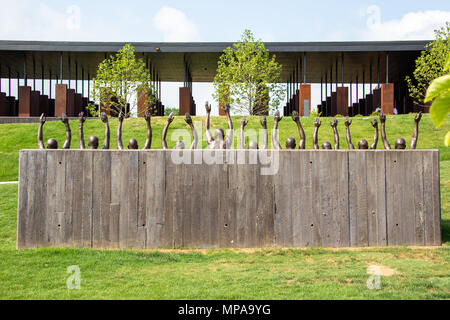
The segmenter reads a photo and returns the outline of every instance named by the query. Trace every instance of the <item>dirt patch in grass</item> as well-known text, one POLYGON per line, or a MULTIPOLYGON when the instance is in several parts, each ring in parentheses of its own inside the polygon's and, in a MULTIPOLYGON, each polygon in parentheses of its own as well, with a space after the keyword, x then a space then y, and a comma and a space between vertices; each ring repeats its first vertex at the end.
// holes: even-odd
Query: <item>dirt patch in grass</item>
POLYGON ((391 276, 395 275, 400 274, 400 272, 394 269, 381 265, 370 265, 367 270, 367 273, 372 275, 391 276))

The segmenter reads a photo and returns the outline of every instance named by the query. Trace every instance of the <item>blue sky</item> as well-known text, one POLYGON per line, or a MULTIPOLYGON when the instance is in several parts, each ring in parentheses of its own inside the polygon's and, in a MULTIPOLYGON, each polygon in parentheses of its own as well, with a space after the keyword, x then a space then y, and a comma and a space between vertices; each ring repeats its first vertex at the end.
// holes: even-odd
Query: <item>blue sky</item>
MULTIPOLYGON (((256 37, 268 41, 326 41, 431 39, 435 28, 450 20, 450 1, 325 1, 288 1, 284 0, 268 1, 245 0, 213 1, 107 1, 103 0, 87 1, 60 1, 0 0, 0 5, 3 13, 0 22, 0 40, 51 40, 86 41, 237 41, 245 28, 252 30, 256 37)), ((178 106, 177 89, 179 84, 163 84, 163 102, 172 106, 178 106)), ((212 86, 207 84, 194 84, 194 97, 201 106, 204 100, 211 100, 212 86)))

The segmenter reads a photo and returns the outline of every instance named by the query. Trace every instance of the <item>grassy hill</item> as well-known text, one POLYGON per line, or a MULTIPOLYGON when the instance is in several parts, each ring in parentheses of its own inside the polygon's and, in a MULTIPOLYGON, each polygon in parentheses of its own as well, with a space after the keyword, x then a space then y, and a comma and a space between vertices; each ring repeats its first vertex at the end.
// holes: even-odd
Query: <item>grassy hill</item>
MULTIPOLYGON (((20 149, 37 149, 37 144, 36 140, 38 124, 5 124, 0 126, 0 181, 17 181, 18 165, 18 154, 20 149)), ((450 160, 450 148, 445 148, 443 141, 446 132, 450 127, 450 117, 446 121, 445 125, 438 129, 434 127, 429 115, 424 115, 420 125, 420 133, 417 148, 424 149, 440 149, 440 160, 450 160)), ((413 115, 387 116, 387 136, 392 145, 397 137, 406 138, 408 148, 414 124, 413 115)), ((125 146, 130 138, 136 138, 141 149, 146 139, 146 122, 142 119, 125 119, 123 127, 123 141, 125 146)), ((352 140, 355 146, 360 139, 365 138, 371 143, 373 138, 373 129, 370 124, 371 118, 365 117, 355 117, 351 126, 352 140)), ((65 128, 61 122, 47 122, 44 127, 44 140, 51 138, 57 139, 61 148, 65 138, 65 128)), ((287 137, 294 137, 298 141, 298 132, 295 124, 292 119, 285 117, 279 125, 280 141, 283 146, 287 137)), ((102 145, 104 137, 104 125, 99 119, 93 119, 85 122, 84 134, 86 142, 90 135, 98 136, 102 145)), ((161 133, 167 117, 156 117, 152 119, 153 138, 152 149, 161 149, 161 133)), ((329 123, 332 118, 322 118, 322 125, 319 132, 319 144, 325 141, 333 142, 333 133, 329 123)), ((169 148, 173 148, 178 137, 171 140, 171 136, 175 129, 188 129, 183 117, 176 117, 169 130, 167 140, 169 148)), ((301 119, 306 135, 306 149, 312 149, 313 119, 307 118, 301 119)), ((205 117, 193 117, 199 136, 203 137, 200 143, 203 148, 207 147, 204 129, 205 117)), ((246 134, 253 132, 258 136, 260 127, 259 117, 248 117, 249 122, 246 128, 246 134)), ((345 136, 344 118, 340 117, 338 128, 340 139, 340 144, 342 149, 348 148, 345 136)), ((227 129, 226 117, 213 117, 211 120, 212 132, 217 128, 227 129)), ((72 132, 72 149, 78 149, 78 121, 70 121, 72 132)), ((110 119, 111 133, 111 148, 116 148, 116 139, 117 119, 110 119)), ((239 132, 241 117, 235 116, 232 121, 236 130, 235 137, 235 147, 239 147, 239 132)), ((271 146, 270 136, 273 125, 273 118, 268 116, 269 140, 269 149, 271 146)), ((380 137, 378 145, 379 150, 383 148, 380 137)))

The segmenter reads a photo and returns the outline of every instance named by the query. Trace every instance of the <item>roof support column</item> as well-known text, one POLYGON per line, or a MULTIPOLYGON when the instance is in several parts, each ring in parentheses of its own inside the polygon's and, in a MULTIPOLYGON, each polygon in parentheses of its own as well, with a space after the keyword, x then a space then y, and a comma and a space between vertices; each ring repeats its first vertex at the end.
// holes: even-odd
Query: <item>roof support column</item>
POLYGON ((52 99, 52 72, 50 68, 49 73, 49 99, 52 99))
POLYGON ((27 86, 27 69, 26 54, 24 54, 24 86, 27 86))
POLYGON ((389 54, 387 51, 386 56, 386 83, 389 83, 389 54))
MULTIPOLYGON (((60 79, 59 79, 61 84, 62 84, 63 74, 63 52, 61 52, 60 55, 60 79)), ((58 81, 57 82, 58 84, 58 81)))
POLYGON ((380 57, 378 54, 377 69, 377 79, 378 89, 380 89, 380 83, 381 79, 380 74, 381 73, 380 68, 380 57))
POLYGON ((12 67, 8 66, 8 79, 9 93, 8 91, 10 97, 11 95, 11 68, 12 67))
POLYGON ((33 91, 37 90, 35 89, 36 81, 36 75, 35 60, 34 54, 32 54, 33 70, 33 91))
POLYGON ((45 94, 45 90, 44 86, 45 88, 44 77, 44 65, 42 62, 41 69, 41 94, 43 95, 45 94))
POLYGON ((303 55, 303 83, 306 83, 306 75, 307 63, 307 59, 306 52, 304 52, 303 55))

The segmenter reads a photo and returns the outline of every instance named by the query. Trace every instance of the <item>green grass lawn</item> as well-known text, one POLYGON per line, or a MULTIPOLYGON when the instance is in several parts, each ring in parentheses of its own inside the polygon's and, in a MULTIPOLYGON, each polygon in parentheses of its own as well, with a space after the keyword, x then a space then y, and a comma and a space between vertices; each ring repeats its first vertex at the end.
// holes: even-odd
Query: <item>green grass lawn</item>
MULTIPOLYGON (((56 249, 16 250, 17 185, 0 185, 0 299, 450 299, 450 162, 450 151, 442 146, 445 132, 449 127, 448 119, 443 129, 435 130, 429 118, 426 114, 422 123, 418 148, 441 148, 441 189, 443 246, 438 248, 416 248, 408 247, 333 249, 310 248, 304 249, 288 249, 276 248, 252 250, 213 249, 209 250, 121 250, 106 251, 86 249, 56 249), (381 290, 369 290, 366 286, 367 268, 372 265, 384 266, 396 272, 390 276, 381 276, 381 290), (81 290, 67 290, 67 266, 78 265, 81 271, 81 290)), ((17 180, 17 154, 19 149, 36 147, 35 138, 37 125, 0 125, 1 180, 17 180)), ((388 121, 388 134, 391 141, 398 136, 404 136, 409 143, 413 123, 412 116, 398 116, 388 121)), ((126 120, 124 131, 124 140, 134 136, 142 146, 145 139, 144 120, 126 120)), ((356 118, 352 126, 353 140, 372 137, 372 130, 368 119, 356 118)), ((61 143, 64 138, 64 128, 61 123, 46 123, 45 138, 54 137, 61 143)), ((293 121, 285 118, 282 123, 281 140, 290 135, 297 137, 293 121)), ((86 126, 85 135, 95 134, 102 138, 103 127, 98 121, 89 121, 86 126)), ((302 121, 308 138, 307 147, 311 147, 312 120, 306 119, 302 121)), ((320 140, 331 139, 331 128, 323 125, 320 140)), ((164 119, 153 119, 155 135, 159 135, 164 119)), ((181 118, 176 118, 173 127, 185 127, 181 118)), ((214 118, 213 122, 215 126, 225 125, 224 119, 214 118)), ((257 128, 257 118, 250 118, 249 128, 257 128)), ((340 118, 340 134, 344 137, 344 126, 340 118)), ((160 139, 154 138, 154 148, 160 147, 160 139)), ((117 123, 112 120, 112 131, 117 123)), ((73 131, 78 125, 72 122, 73 131)), ((235 126, 240 120, 235 117, 235 126)), ((75 137, 73 146, 78 145, 75 137)), ((347 146, 343 141, 342 148, 347 146)))
MULTIPOLYGON (((255 250, 231 250, 227 249, 195 250, 165 250, 155 251, 125 250, 105 251, 86 249, 53 249, 15 250, 17 191, 17 185, 1 185, 0 193, 0 299, 450 299, 450 209, 448 203, 443 204, 443 230, 444 246, 440 248, 409 248, 403 247, 385 248, 349 249, 336 250, 315 248, 301 249, 284 249, 278 248, 255 250), (366 288, 367 268, 371 265, 383 266, 396 270, 397 274, 390 276, 381 276, 381 290, 370 290, 366 288), (67 290, 67 266, 79 265, 81 273, 81 290, 67 290)), ((448 169, 442 180, 443 194, 448 195, 450 177, 448 169)), ((450 170, 450 161, 446 161, 444 166, 450 170)))

